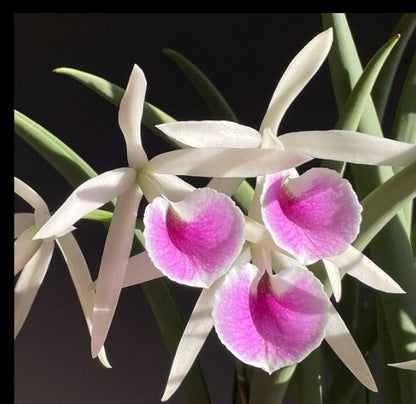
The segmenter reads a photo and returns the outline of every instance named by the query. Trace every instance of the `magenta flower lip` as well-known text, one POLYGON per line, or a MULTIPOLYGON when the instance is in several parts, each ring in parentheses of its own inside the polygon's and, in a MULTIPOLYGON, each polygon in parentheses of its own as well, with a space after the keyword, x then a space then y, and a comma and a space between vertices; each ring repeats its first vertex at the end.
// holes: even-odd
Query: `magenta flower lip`
POLYGON ((347 180, 341 178, 336 171, 322 168, 313 168, 296 178, 289 178, 285 180, 285 175, 281 173, 267 176, 261 198, 261 210, 263 220, 277 245, 288 251, 300 261, 305 264, 310 264, 326 257, 338 254, 345 250, 358 235, 362 208, 355 193, 347 180))
POLYGON ((258 268, 251 264, 234 267, 228 274, 217 292, 213 311, 214 325, 219 338, 228 349, 243 362, 260 368, 271 373, 283 367, 299 362, 321 343, 324 337, 328 314, 329 300, 323 290, 322 284, 306 269, 299 267, 289 267, 274 276, 266 272, 262 273, 258 268))
POLYGON ((155 198, 146 208, 144 219, 145 228, 144 233, 146 249, 155 266, 165 275, 174 281, 191 286, 208 287, 220 277, 225 274, 241 251, 244 240, 244 218, 241 212, 230 198, 211 189, 205 188, 195 190, 180 202, 172 203, 161 197, 155 198))

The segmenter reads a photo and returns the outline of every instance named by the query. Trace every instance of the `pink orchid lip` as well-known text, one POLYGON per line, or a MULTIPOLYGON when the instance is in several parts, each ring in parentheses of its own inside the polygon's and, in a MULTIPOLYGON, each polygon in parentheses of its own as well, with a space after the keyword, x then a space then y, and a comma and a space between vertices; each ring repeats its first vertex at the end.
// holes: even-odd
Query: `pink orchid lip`
POLYGON ((320 259, 341 253, 355 238, 359 231, 362 208, 354 191, 348 181, 340 177, 336 171, 323 168, 313 168, 296 178, 289 178, 285 181, 284 172, 268 176, 266 178, 261 199, 261 210, 263 220, 277 245, 288 251, 304 264, 310 264, 320 259))
POLYGON ((242 213, 230 198, 212 189, 204 188, 195 190, 178 203, 172 203, 161 197, 155 198, 146 208, 144 216, 145 229, 144 233, 146 249, 154 265, 165 275, 176 282, 191 286, 208 287, 227 272, 240 252, 244 242, 244 217, 242 213))
POLYGON ((329 300, 323 290, 322 284, 307 269, 295 267, 286 268, 276 275, 270 275, 265 271, 262 275, 252 263, 232 268, 226 276, 216 295, 213 313, 215 329, 221 341, 234 355, 245 363, 261 368, 270 373, 289 365, 299 362, 320 345, 324 337, 328 314, 329 300))

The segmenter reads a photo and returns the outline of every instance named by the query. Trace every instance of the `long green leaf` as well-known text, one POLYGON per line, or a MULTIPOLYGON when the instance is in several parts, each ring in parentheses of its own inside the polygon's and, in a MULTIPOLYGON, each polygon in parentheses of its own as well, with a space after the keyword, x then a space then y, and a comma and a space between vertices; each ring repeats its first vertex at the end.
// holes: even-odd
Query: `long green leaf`
MULTIPOLYGON (((69 183, 75 187, 80 183, 96 175, 95 171, 70 148, 44 128, 17 111, 15 115, 15 131, 57 170, 69 183)), ((184 328, 184 322, 172 293, 170 286, 165 278, 161 278, 141 285, 154 314, 169 354, 173 357, 184 328)), ((200 367, 195 364, 182 384, 184 393, 190 403, 210 403, 209 397, 200 367)), ((143 237, 140 230, 136 230, 133 249, 137 253, 143 250, 143 237)))
POLYGON ((59 139, 47 130, 20 112, 15 109, 14 116, 14 130, 21 138, 31 146, 60 173, 71 185, 75 187, 88 179, 97 175, 95 171, 71 149, 59 139))
MULTIPOLYGON (((342 108, 337 122, 335 128, 339 129, 355 131, 358 127, 363 113, 368 102, 373 87, 380 72, 390 53, 400 37, 396 35, 380 48, 380 49, 372 58, 367 65, 356 84, 354 86, 350 94, 347 98, 342 108)), ((345 162, 335 162, 331 161, 323 164, 324 167, 335 169, 342 174, 344 172, 346 164, 345 162)))
POLYGON ((383 308, 380 296, 377 296, 377 347, 379 363, 380 384, 380 392, 382 396, 383 403, 390 404, 394 404, 400 402, 404 402, 400 399, 401 395, 400 390, 401 390, 397 372, 393 371, 390 367, 385 365, 393 356, 393 351, 390 343, 391 337, 383 308))
POLYGON ((360 233, 354 242, 354 246, 362 251, 375 236, 400 210, 404 205, 412 201, 416 196, 416 161, 393 176, 384 183, 379 186, 364 199, 361 203, 363 207, 362 218, 360 233))
MULTIPOLYGON (((368 360, 376 344, 377 336, 377 322, 376 299, 376 295, 374 291, 366 304, 362 309, 362 312, 356 327, 351 330, 352 334, 365 358, 368 360)), ((329 404, 349 404, 356 390, 362 387, 350 371, 344 366, 338 366, 335 372, 331 372, 333 379, 330 389, 326 398, 325 402, 329 404)))
MULTIPOLYGON (((416 81, 416 55, 415 53, 405 81, 403 87, 396 112, 394 125, 393 128, 393 138, 410 143, 416 143, 416 99, 415 95, 416 81)), ((405 227, 408 234, 411 235, 411 226, 412 220, 413 204, 409 203, 404 207, 403 212, 405 227)))
POLYGON ((376 109, 379 117, 380 122, 383 122, 384 115, 391 91, 392 85, 400 62, 405 49, 416 27, 416 13, 405 13, 393 29, 392 35, 400 34, 401 36, 400 40, 392 52, 388 60, 383 67, 372 92, 376 109))
MULTIPOLYGON (((416 284, 416 280, 408 279, 415 277, 414 265, 408 238, 403 227, 403 218, 394 217, 377 236, 370 245, 373 260, 408 291, 408 295, 394 295, 382 294, 382 309, 386 318, 386 323, 389 330, 389 343, 397 361, 407 359, 406 347, 413 336, 408 334, 409 322, 404 319, 401 313, 406 313, 406 319, 413 323, 416 318, 416 308, 414 304, 416 295, 413 290, 416 284)), ((334 82, 334 89, 341 106, 345 100, 345 90, 352 89, 355 83, 352 79, 361 68, 346 18, 340 14, 324 15, 324 23, 330 21, 335 23, 334 27, 335 31, 341 32, 344 39, 349 38, 345 43, 336 45, 344 63, 330 64, 330 70, 339 70, 331 76, 338 78, 334 82)), ((353 165, 354 185, 361 198, 391 177, 393 170, 389 167, 361 167, 353 165)), ((400 383, 400 389, 396 396, 398 401, 407 402, 412 402, 416 401, 414 390, 416 383, 416 374, 411 375, 407 374, 397 373, 400 383)), ((381 136, 382 132, 373 103, 369 101, 367 109, 360 121, 359 129, 365 132, 381 136)))
POLYGON ((322 379, 321 366, 322 368, 321 352, 320 347, 312 352, 309 356, 297 365, 295 372, 291 380, 290 385, 292 396, 292 400, 293 404, 302 404, 306 403, 313 404, 322 404, 322 379))
POLYGON ((219 120, 227 120, 237 122, 239 121, 228 103, 206 75, 194 64, 181 54, 171 49, 163 49, 163 53, 172 59, 184 73, 197 90, 205 102, 213 118, 219 120))

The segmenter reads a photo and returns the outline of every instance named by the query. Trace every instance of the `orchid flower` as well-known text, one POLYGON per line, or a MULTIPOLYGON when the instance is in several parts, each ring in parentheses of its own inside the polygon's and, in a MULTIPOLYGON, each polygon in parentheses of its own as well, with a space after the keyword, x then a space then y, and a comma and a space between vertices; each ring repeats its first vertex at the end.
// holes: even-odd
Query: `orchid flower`
MULTIPOLYGON (((168 136, 190 147, 237 147, 274 148, 278 150, 297 151, 308 155, 313 158, 336 160, 360 164, 404 166, 416 159, 416 145, 378 137, 362 133, 342 130, 306 131, 287 133, 276 137, 282 117, 292 102, 313 76, 326 58, 332 43, 332 30, 328 29, 315 37, 300 51, 288 66, 276 88, 262 122, 259 131, 237 123, 225 121, 188 121, 167 123, 157 126, 168 136)), ((339 245, 334 251, 322 256, 337 302, 341 298, 340 269, 370 286, 386 292, 403 293, 402 289, 386 274, 363 254, 347 243, 339 245)), ((312 171, 297 180, 287 179, 282 188, 284 194, 289 188, 291 184, 304 183, 311 191, 314 187, 306 182, 321 175, 328 177, 332 175, 323 171, 312 171)), ((228 195, 232 195, 240 182, 240 180, 213 179, 209 185, 228 195)), ((277 236, 277 229, 273 230, 267 217, 267 209, 259 206, 251 207, 253 212, 262 210, 263 216, 256 212, 255 217, 257 221, 266 215, 265 224, 280 248, 288 247, 290 252, 294 253, 293 246, 287 244, 280 245, 281 237, 277 236)), ((256 193, 261 196, 263 184, 258 177, 256 193)), ((352 226, 349 239, 353 240, 357 227, 352 226)), ((297 175, 295 170, 290 170, 290 177, 297 175)), ((301 250, 302 240, 295 240, 301 250)), ((337 226, 337 235, 342 226, 337 226)), ((316 237, 323 237, 318 231, 316 237)), ((310 257, 304 257, 310 263, 310 257)), ((259 198, 252 203, 259 203, 259 198)), ((303 241, 308 238, 304 234, 303 241)))
POLYGON ((97 355, 107 336, 123 284, 129 262, 129 257, 133 240, 137 211, 143 193, 149 201, 155 196, 145 194, 149 183, 156 182, 163 183, 170 182, 172 188, 182 188, 182 183, 174 175, 182 175, 216 177, 253 177, 300 165, 311 158, 302 154, 269 149, 209 147, 209 148, 176 150, 158 155, 149 160, 142 146, 140 129, 146 88, 146 79, 141 69, 135 64, 119 108, 119 124, 126 142, 128 166, 109 171, 87 181, 78 187, 35 236, 35 240, 55 236, 90 212, 98 208, 117 196, 117 201, 105 244, 96 285, 96 295, 94 305, 91 349, 93 357, 97 355))
MULTIPOLYGON (((298 176, 295 171, 278 173, 266 178, 263 190, 263 179, 257 178, 257 187, 250 216, 256 220, 263 219, 275 243, 294 256, 295 260, 285 259, 291 266, 282 269, 299 267, 299 258, 304 265, 325 258, 324 262, 333 285, 340 285, 338 266, 369 285, 388 292, 403 293, 402 289, 369 259, 350 245, 358 233, 361 209, 356 196, 348 182, 329 170, 314 169, 295 180, 288 177, 298 176), (326 220, 326 227, 321 231, 322 219, 326 220), (281 213, 280 218, 273 210, 277 208, 281 213), (292 215, 285 216, 290 211, 292 215)), ((261 147, 301 151, 315 157, 365 164, 392 165, 405 165, 416 158, 416 146, 350 131, 319 131, 291 133, 275 138, 282 116, 293 100, 316 72, 326 57, 332 42, 332 30, 327 30, 316 37, 295 57, 284 74, 275 91, 259 131, 236 123, 224 121, 199 121, 176 122, 160 125, 159 129, 174 139, 190 147, 261 147)), ((220 313, 221 297, 221 282, 227 283, 226 278, 236 273, 233 269, 208 290, 203 290, 186 327, 176 353, 162 401, 166 400, 174 393, 189 370, 214 324, 211 312, 220 313)), ((325 339, 360 381, 370 389, 376 390, 376 386, 366 363, 343 321, 333 306, 328 307, 328 323, 324 333, 325 339)), ((250 363, 241 351, 245 346, 238 335, 234 334, 236 346, 230 344, 222 330, 221 321, 216 317, 217 331, 227 347, 245 362, 250 363)), ((231 196, 241 180, 214 179, 209 185, 231 196)), ((235 304, 228 309, 229 315, 234 319, 229 328, 240 326, 240 320, 234 317, 235 304)), ((251 324, 256 323, 246 306, 245 316, 251 324)), ((279 284, 274 275, 268 271, 269 282, 279 284)), ((266 361, 261 367, 265 369, 278 369, 266 361)), ((340 287, 334 287, 336 298, 340 299, 340 287)), ((245 282, 251 285, 250 276, 246 274, 245 282)), ((275 313, 270 318, 278 318, 279 314, 275 313)), ((268 298, 259 296, 259 301, 268 298)), ((250 287, 242 290, 254 290, 250 287)), ((268 237, 263 234, 259 238, 268 237)), ((245 340, 247 346, 251 343, 245 340)))
MULTIPOLYGON (((34 190, 21 180, 15 177, 14 182, 14 192, 34 208, 34 213, 15 213, 14 218, 14 236, 16 240, 14 246, 15 262, 14 272, 15 276, 20 274, 15 286, 15 339, 25 321, 47 271, 53 254, 54 244, 56 242, 66 262, 80 302, 90 334, 92 330, 92 310, 94 294, 90 286, 92 281, 88 267, 82 252, 77 242, 71 232, 74 228, 70 227, 55 239, 31 240, 35 233, 50 217, 49 209, 45 202, 34 190)), ((111 367, 107 359, 104 347, 103 346, 98 355, 101 362, 105 367, 111 367)))

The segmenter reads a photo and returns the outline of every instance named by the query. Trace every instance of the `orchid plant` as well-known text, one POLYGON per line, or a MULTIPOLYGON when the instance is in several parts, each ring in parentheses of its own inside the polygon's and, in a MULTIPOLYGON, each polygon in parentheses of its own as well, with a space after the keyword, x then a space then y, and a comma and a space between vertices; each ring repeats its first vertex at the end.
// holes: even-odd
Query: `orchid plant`
MULTIPOLYGON (((406 315, 407 323, 390 332, 395 354, 385 363, 379 362, 380 369, 399 368, 400 395, 404 404, 416 398, 411 372, 415 370, 415 326, 414 283, 404 282, 400 273, 384 266, 377 256, 376 235, 392 220, 409 229, 411 220, 410 204, 416 193, 415 180, 416 148, 414 141, 416 111, 402 107, 406 118, 401 132, 411 135, 388 138, 363 130, 371 115, 363 112, 375 106, 369 96, 383 67, 393 56, 392 49, 409 34, 394 37, 384 45, 350 86, 350 93, 344 103, 335 129, 279 133, 279 126, 286 111, 332 53, 342 55, 345 70, 353 57, 341 53, 354 47, 348 40, 348 25, 342 14, 324 15, 324 30, 307 43, 289 64, 277 85, 258 131, 229 119, 177 121, 145 101, 147 84, 145 74, 137 64, 133 66, 125 91, 102 78, 74 69, 63 68, 56 71, 74 78, 119 106, 118 123, 124 136, 128 166, 110 170, 98 175, 78 156, 57 138, 19 112, 15 113, 15 132, 31 144, 67 178, 78 177, 75 189, 52 214, 40 196, 20 179, 15 178, 15 192, 32 206, 35 214, 15 213, 15 277, 21 271, 15 287, 15 336, 19 332, 44 278, 56 241, 67 263, 91 334, 91 354, 110 368, 104 346, 123 288, 162 278, 200 290, 200 295, 183 329, 161 400, 168 401, 186 378, 211 330, 236 359, 235 403, 277 403, 283 401, 288 385, 300 378, 303 386, 291 397, 296 402, 321 402, 336 398, 345 369, 351 372, 343 392, 348 403, 359 384, 376 393, 380 386, 368 363, 368 352, 362 352, 338 309, 348 291, 342 291, 343 274, 377 291, 379 310, 389 311, 382 296, 406 296, 406 303, 399 307, 406 315), (87 264, 75 239, 77 221, 90 220, 110 221, 96 281, 92 280, 87 264), (315 379, 312 388, 301 368, 311 363, 315 353, 323 349, 325 340, 345 367, 337 373, 337 365, 329 371, 331 383, 329 391, 322 392, 322 380, 315 379), (178 149, 159 154, 150 159, 142 143, 141 124, 147 125, 178 149), (370 170, 379 174, 368 194, 361 194, 370 170), (195 188, 186 177, 206 177, 210 180, 205 187, 195 188), (56 150, 71 162, 63 164, 56 158, 56 150), (145 206, 143 217, 137 218, 143 195, 145 206), (414 336, 410 342, 400 335, 407 332, 414 336), (354 174, 346 176, 346 163, 354 174), (309 389, 315 393, 306 401, 309 389), (305 170, 304 163, 316 164, 305 170), (369 245, 371 254, 362 252, 369 245)), ((182 56, 176 60, 200 91, 220 106, 225 102, 213 85, 195 66, 182 56)), ((210 402, 205 389, 185 387, 190 403, 210 402)), ((415 75, 414 62, 407 85, 403 92, 410 91, 415 75)), ((334 79, 334 90, 339 92, 340 82, 334 79)), ((409 230, 402 242, 410 244, 409 230)), ((405 27, 415 24, 414 14, 405 27)), ((414 280, 416 272, 405 275, 414 280)))

